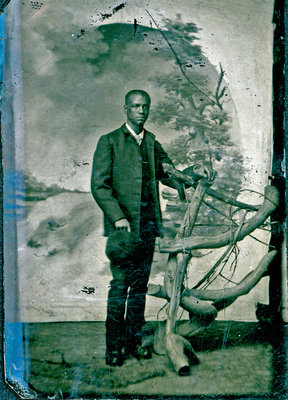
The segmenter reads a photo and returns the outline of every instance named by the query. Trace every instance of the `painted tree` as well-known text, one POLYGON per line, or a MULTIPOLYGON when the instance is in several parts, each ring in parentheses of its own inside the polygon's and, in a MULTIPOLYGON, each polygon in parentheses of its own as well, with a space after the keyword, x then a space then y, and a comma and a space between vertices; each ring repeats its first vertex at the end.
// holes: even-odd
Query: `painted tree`
POLYGON ((202 54, 199 46, 195 44, 196 38, 195 34, 198 30, 194 24, 190 23, 186 24, 181 21, 181 17, 178 15, 176 21, 165 19, 165 31, 157 25, 170 50, 178 67, 178 73, 160 74, 155 83, 160 87, 165 88, 166 95, 164 99, 155 106, 151 114, 151 118, 154 122, 167 125, 176 131, 183 133, 168 145, 167 149, 177 165, 186 164, 192 161, 196 161, 204 156, 220 163, 219 178, 216 186, 232 192, 239 190, 240 179, 242 171, 242 160, 241 155, 236 145, 231 139, 231 121, 227 109, 229 93, 224 81, 224 72, 220 64, 220 71, 218 77, 214 76, 212 81, 209 74, 213 69, 202 54), (224 185, 220 180, 226 181, 229 185, 224 185))
MULTIPOLYGON (((181 134, 165 146, 168 153, 173 160, 177 168, 182 168, 203 160, 211 161, 217 172, 217 177, 213 186, 217 190, 226 191, 235 196, 239 193, 241 183, 242 167, 242 158, 238 148, 231 138, 232 121, 229 115, 229 92, 224 80, 225 74, 220 64, 220 72, 215 74, 215 70, 202 54, 199 46, 195 44, 197 28, 193 23, 186 24, 182 22, 180 16, 174 21, 165 19, 165 30, 162 30, 154 19, 153 20, 167 44, 168 49, 173 55, 178 68, 176 73, 162 74, 155 80, 159 88, 164 88, 166 95, 153 109, 151 113, 151 120, 161 125, 165 125, 181 134)), ((203 215, 207 224, 215 224, 215 210, 204 206, 201 219, 203 223, 203 215)), ((224 205, 219 202, 220 212, 224 205)))

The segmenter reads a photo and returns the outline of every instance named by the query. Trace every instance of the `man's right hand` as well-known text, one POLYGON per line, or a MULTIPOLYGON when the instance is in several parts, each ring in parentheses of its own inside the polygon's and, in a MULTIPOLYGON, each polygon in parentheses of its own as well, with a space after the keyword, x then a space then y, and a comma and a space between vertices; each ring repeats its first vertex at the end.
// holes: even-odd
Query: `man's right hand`
POLYGON ((129 221, 127 219, 123 218, 115 222, 115 228, 118 229, 124 229, 128 230, 129 233, 131 231, 129 221))

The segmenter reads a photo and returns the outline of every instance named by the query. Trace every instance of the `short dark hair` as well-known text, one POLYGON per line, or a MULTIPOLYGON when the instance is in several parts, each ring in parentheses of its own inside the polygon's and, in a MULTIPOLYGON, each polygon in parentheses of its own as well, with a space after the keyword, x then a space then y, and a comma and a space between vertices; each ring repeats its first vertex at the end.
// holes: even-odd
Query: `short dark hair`
POLYGON ((140 89, 136 89, 129 91, 125 96, 125 105, 129 104, 128 103, 129 98, 133 95, 141 95, 145 97, 149 101, 149 105, 151 102, 151 98, 149 94, 145 91, 140 89))

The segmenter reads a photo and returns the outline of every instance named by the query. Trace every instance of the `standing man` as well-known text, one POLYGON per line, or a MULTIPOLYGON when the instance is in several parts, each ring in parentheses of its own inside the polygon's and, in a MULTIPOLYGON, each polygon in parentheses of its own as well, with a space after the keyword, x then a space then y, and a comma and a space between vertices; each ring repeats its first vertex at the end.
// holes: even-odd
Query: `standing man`
MULTIPOLYGON (((149 114, 151 100, 149 94, 142 90, 132 90, 126 94, 124 107, 127 117, 127 122, 112 132, 100 137, 94 156, 91 183, 91 189, 94 197, 104 214, 104 235, 108 236, 118 231, 123 232, 123 238, 132 234, 136 246, 129 257, 120 261, 111 258, 110 268, 113 277, 108 295, 106 327, 106 364, 111 366, 122 365, 123 361, 122 354, 123 347, 126 354, 138 358, 150 358, 151 354, 149 349, 142 345, 141 330, 144 324, 145 299, 156 237, 162 235, 161 216, 158 185, 159 181, 177 189, 180 193, 183 185, 170 177, 164 172, 165 164, 174 165, 153 134, 143 128, 149 114)), ((200 176, 210 178, 212 173, 209 167, 203 167, 200 176)))

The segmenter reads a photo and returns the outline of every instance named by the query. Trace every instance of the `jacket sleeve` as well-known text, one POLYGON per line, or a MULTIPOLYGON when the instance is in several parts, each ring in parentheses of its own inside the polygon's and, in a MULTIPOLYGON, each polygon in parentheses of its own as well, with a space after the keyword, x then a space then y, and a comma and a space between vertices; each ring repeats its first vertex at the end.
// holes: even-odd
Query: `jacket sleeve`
POLYGON ((97 203, 112 224, 113 223, 120 219, 125 218, 123 213, 117 200, 113 194, 112 177, 113 150, 107 136, 102 136, 99 140, 96 150, 94 154, 91 181, 91 191, 93 196, 97 203))
POLYGON ((182 200, 186 199, 185 198, 184 187, 182 182, 176 178, 170 176, 166 173, 165 173, 163 168, 163 164, 169 164, 174 168, 175 168, 173 163, 172 161, 167 154, 158 141, 155 141, 156 158, 156 162, 159 166, 158 168, 158 172, 156 178, 163 184, 177 190, 180 198, 182 200))

